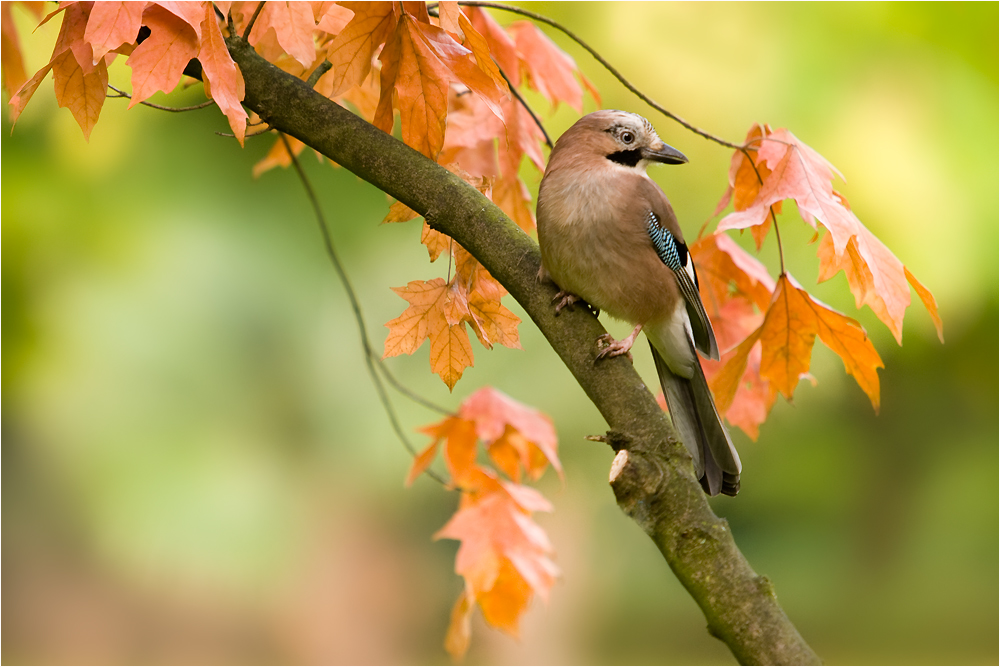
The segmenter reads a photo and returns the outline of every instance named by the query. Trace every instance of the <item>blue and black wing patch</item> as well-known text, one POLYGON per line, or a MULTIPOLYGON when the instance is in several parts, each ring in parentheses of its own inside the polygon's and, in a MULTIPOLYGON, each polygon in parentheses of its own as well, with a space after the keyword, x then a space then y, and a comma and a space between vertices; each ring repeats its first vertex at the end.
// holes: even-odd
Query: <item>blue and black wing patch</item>
POLYGON ((661 225, 658 216, 650 210, 647 217, 647 231, 660 260, 675 273, 681 293, 685 300, 696 348, 711 359, 719 359, 719 353, 716 340, 709 319, 699 295, 697 274, 686 245, 672 235, 670 231, 661 225))

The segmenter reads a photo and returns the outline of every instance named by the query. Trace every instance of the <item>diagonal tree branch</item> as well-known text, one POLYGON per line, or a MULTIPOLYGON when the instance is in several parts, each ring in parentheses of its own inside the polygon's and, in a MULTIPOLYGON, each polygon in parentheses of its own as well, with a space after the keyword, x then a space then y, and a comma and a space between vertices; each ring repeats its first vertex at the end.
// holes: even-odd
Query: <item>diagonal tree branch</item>
POLYGON ((473 254, 524 308, 610 425, 608 440, 619 453, 611 480, 619 504, 657 544, 673 571, 705 613, 710 632, 727 644, 741 664, 819 664, 818 659, 783 612, 767 579, 754 572, 736 546, 725 520, 715 516, 694 476, 691 459, 637 373, 623 356, 596 364, 595 338, 605 331, 598 321, 582 309, 555 317, 551 303, 555 288, 536 281, 540 255, 536 244, 483 195, 447 170, 316 92, 305 83, 263 60, 243 38, 231 37, 226 42, 246 81, 245 104, 272 127, 298 139, 422 214, 433 228, 450 236, 473 254))

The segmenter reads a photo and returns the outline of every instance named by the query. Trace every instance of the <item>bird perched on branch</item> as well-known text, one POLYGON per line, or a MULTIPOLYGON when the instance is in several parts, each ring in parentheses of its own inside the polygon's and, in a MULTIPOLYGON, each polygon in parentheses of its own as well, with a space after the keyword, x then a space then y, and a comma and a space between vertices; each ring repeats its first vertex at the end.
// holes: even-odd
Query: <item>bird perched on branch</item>
POLYGON ((541 277, 550 277, 558 287, 556 312, 582 299, 593 308, 636 325, 630 336, 618 341, 606 334, 598 340, 599 358, 628 354, 640 330, 646 332, 674 426, 693 457, 696 474, 708 495, 738 493, 741 461, 717 410, 695 350, 714 360, 720 355, 712 327, 699 295, 697 275, 674 212, 663 190, 646 175, 650 163, 685 164, 687 157, 661 140, 648 120, 638 115, 617 110, 602 110, 583 117, 561 136, 553 149, 540 187, 537 206, 537 227, 542 259, 541 277))

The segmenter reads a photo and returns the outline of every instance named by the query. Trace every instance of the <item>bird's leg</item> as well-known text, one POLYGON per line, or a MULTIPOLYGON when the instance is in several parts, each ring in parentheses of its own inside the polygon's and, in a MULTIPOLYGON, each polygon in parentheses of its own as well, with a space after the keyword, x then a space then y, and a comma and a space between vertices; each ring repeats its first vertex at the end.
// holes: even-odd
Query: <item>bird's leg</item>
POLYGON ((644 326, 640 323, 634 329, 630 335, 625 338, 620 340, 616 340, 609 334, 604 334, 597 339, 598 345, 601 348, 597 355, 597 359, 619 356, 625 354, 631 360, 630 350, 633 345, 636 338, 644 326))

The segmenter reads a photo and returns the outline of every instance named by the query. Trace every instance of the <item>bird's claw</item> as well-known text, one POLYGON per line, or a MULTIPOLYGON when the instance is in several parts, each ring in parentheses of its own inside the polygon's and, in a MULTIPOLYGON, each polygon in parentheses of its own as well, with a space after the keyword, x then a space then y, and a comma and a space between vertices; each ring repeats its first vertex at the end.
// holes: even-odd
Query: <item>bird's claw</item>
POLYGON ((573 309, 575 303, 582 301, 581 297, 563 290, 561 290, 553 297, 552 302, 556 303, 555 310, 555 315, 558 316, 563 309, 566 308, 573 309))
POLYGON ((632 346, 634 339, 627 338, 622 340, 615 340, 610 334, 606 333, 598 337, 597 342, 599 350, 596 360, 624 355, 631 361, 633 360, 630 350, 632 346))
POLYGON ((572 311, 577 303, 582 304, 587 310, 593 314, 596 319, 600 313, 600 309, 595 308, 578 296, 560 289, 560 291, 553 297, 552 302, 557 303, 555 309, 555 315, 558 316, 563 309, 567 308, 572 311))

